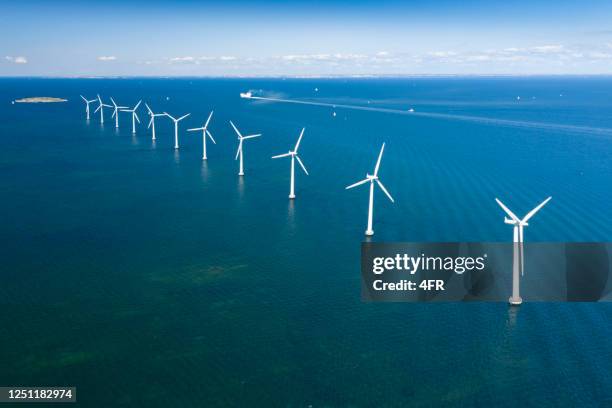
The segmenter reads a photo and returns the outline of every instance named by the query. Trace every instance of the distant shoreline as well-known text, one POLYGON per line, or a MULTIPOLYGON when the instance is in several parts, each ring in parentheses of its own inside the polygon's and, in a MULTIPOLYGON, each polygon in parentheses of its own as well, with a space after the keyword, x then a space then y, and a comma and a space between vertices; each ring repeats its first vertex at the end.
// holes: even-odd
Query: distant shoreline
POLYGON ((12 102, 16 103, 48 103, 67 102, 67 99, 58 98, 54 97, 30 97, 26 98, 18 99, 12 102))

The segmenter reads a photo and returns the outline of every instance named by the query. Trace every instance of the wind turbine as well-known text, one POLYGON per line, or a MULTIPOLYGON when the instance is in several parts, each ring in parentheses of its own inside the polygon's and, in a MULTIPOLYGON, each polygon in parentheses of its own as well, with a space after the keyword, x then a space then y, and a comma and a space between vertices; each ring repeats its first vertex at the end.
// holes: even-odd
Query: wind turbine
POLYGON ((166 114, 155 114, 147 104, 145 103, 146 108, 147 108, 150 119, 148 126, 148 128, 152 128, 152 140, 154 141, 156 140, 155 127, 155 117, 162 116, 166 116, 166 114))
POLYGON ((236 161, 239 157, 240 159, 239 176, 243 176, 244 175, 243 164, 243 141, 247 139, 255 138, 261 136, 261 134, 257 134, 245 136, 242 136, 238 129, 237 128, 233 123, 234 122, 230 121, 231 126, 233 127, 236 132, 238 136, 239 144, 235 159, 236 161))
POLYGON ((549 197, 541 203, 527 214, 523 219, 519 219, 516 215, 497 198, 494 199, 510 218, 505 217, 504 222, 507 224, 513 225, 513 274, 512 295, 509 299, 509 303, 512 305, 519 305, 523 302, 520 296, 520 284, 519 269, 520 271, 520 276, 524 276, 523 234, 524 227, 528 226, 528 220, 532 217, 545 205, 550 201, 552 197, 549 197))
POLYGON ((136 126, 135 124, 137 120, 139 124, 140 122, 140 121, 136 112, 136 111, 141 103, 140 99, 136 105, 135 105, 133 109, 123 109, 120 111, 127 112, 131 112, 132 114, 132 133, 135 134, 136 132, 136 126))
POLYGON ((206 148, 206 138, 207 134, 208 136, 215 145, 216 143, 210 132, 208 130, 208 126, 212 117, 213 113, 213 111, 211 111, 207 120, 203 127, 187 129, 189 131, 196 131, 201 130, 202 132, 203 150, 203 155, 202 159, 207 161, 206 148))
POLYGON ((364 234, 371 237, 374 233, 372 229, 373 209, 374 187, 374 182, 376 182, 381 189, 393 203, 395 201, 390 194, 381 182, 378 177, 378 173, 385 145, 383 142, 373 174, 374 175, 366 174, 366 178, 360 181, 346 187, 346 189, 350 189, 357 186, 370 182, 369 199, 368 222, 367 229, 364 234))
POLYGON ((113 106, 106 104, 104 104, 101 99, 98 93, 97 98, 99 104, 98 108, 93 112, 95 113, 99 111, 100 111, 100 123, 103 124, 104 122, 103 108, 106 107, 112 108, 111 107, 113 106))
POLYGON ((86 104, 86 119, 89 120, 90 120, 90 107, 89 105, 97 100, 98 99, 87 100, 84 96, 80 95, 86 104))
POLYGON ((290 150, 288 153, 278 155, 271 157, 274 159, 291 156, 291 168, 290 191, 289 198, 294 200, 295 196, 294 190, 295 178, 295 162, 296 158, 306 175, 309 175, 303 163, 298 155, 298 149, 305 130, 305 128, 303 128, 298 139, 293 151, 290 150))
POLYGON ((118 111, 120 109, 122 110, 128 107, 124 106, 118 106, 112 97, 111 96, 111 101, 114 107, 114 110, 112 116, 113 117, 115 118, 115 127, 118 128, 120 128, 119 127, 118 116, 119 118, 118 111))
POLYGON ((174 148, 179 150, 178 133, 178 122, 184 119, 190 115, 190 113, 187 114, 177 119, 173 117, 166 112, 164 112, 164 114, 174 121, 175 131, 175 144, 174 148))

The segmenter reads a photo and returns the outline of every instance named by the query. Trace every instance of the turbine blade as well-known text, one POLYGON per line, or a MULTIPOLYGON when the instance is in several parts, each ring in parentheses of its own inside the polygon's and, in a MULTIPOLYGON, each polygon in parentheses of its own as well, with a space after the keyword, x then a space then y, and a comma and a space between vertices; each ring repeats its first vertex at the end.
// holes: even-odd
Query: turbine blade
POLYGON ((368 182, 370 180, 367 178, 360 181, 346 187, 345 189, 350 189, 363 184, 368 182))
POLYGON ((132 112, 137 122, 140 123, 139 117, 138 116, 136 112, 134 111, 132 112))
POLYGON ((150 120, 148 124, 147 128, 150 128, 153 122, 154 118, 153 114, 150 118, 150 120))
POLYGON ((242 138, 242 136, 238 129, 237 128, 230 119, 230 123, 232 127, 233 127, 239 138, 242 138))
POLYGON ((153 115, 153 112, 146 102, 145 101, 145 106, 147 109, 150 115, 153 115))
POLYGON ((89 102, 84 96, 80 95, 80 96, 85 102, 89 102))
POLYGON ((133 109, 133 110, 137 110, 137 109, 141 103, 142 102, 140 99, 139 101, 135 106, 133 109))
POLYGON ((117 105, 113 98, 111 96, 110 98, 112 103, 116 108, 117 105))
POLYGON ((552 197, 549 197, 541 203, 536 207, 529 212, 521 221, 522 223, 526 222, 534 215, 545 205, 550 201, 552 197))
POLYGON ((239 144, 235 158, 235 160, 237 160, 242 149, 242 140, 240 140, 239 144))
POLYGON ((270 158, 275 159, 289 156, 292 154, 290 153, 283 153, 285 154, 281 154, 273 156, 270 158))
POLYGON ((299 157, 299 156, 296 155, 295 157, 300 165, 304 171, 306 175, 310 175, 309 174, 303 163, 299 157))
POLYGON ((174 122, 175 118, 171 116, 171 115, 166 112, 163 112, 163 115, 165 115, 170 118, 171 118, 174 122))
POLYGON ((385 145, 385 143, 383 143, 383 144, 380 151, 376 165, 374 170, 374 174, 372 175, 376 176, 378 172, 380 166, 381 160, 383 153, 385 145))
POLYGON ((297 142, 295 146, 294 151, 297 153, 299 146, 300 143, 302 139, 305 129, 304 127, 301 132, 297 142))
POLYGON ((380 181, 379 179, 376 179, 376 181, 379 186, 391 201, 392 202, 394 202, 394 200, 388 191, 380 181))
POLYGON ((498 204, 514 221, 518 223, 520 221, 516 215, 507 207, 497 198, 495 198, 495 199, 498 204))
POLYGON ((242 137, 243 141, 245 139, 249 139, 259 137, 262 135, 260 134, 256 134, 254 135, 250 135, 242 137))
POLYGON ((191 115, 190 114, 189 112, 188 114, 184 115, 176 120, 177 122, 182 120, 191 115))
POLYGON ((94 113, 96 113, 103 107, 101 105, 99 106, 95 109, 94 113))
POLYGON ((204 128, 207 128, 211 119, 213 115, 213 112, 215 111, 211 111, 207 120, 204 126, 204 128))
POLYGON ((524 264, 523 249, 524 251, 523 244, 524 240, 523 239, 523 225, 519 225, 519 255, 521 272, 521 276, 525 275, 524 274, 524 264))
POLYGON ((201 127, 199 128, 190 128, 186 130, 188 131, 197 131, 205 129, 201 127))
POLYGON ((114 110, 113 111, 113 115, 112 113, 111 118, 114 118, 117 113, 117 109, 116 109, 114 110))
POLYGON ((213 137, 211 133, 207 130, 205 130, 206 133, 214 144, 216 144, 216 142, 213 137))

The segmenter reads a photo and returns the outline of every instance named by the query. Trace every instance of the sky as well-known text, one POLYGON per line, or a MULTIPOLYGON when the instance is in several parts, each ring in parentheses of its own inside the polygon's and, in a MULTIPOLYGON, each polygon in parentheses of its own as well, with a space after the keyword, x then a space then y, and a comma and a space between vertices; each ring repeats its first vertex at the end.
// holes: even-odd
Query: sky
POLYGON ((299 1, 155 1, 67 1, 0 0, 0 76, 315 76, 338 75, 467 75, 612 74, 612 1, 491 0, 438 1, 434 0, 374 1, 357 0, 299 1))

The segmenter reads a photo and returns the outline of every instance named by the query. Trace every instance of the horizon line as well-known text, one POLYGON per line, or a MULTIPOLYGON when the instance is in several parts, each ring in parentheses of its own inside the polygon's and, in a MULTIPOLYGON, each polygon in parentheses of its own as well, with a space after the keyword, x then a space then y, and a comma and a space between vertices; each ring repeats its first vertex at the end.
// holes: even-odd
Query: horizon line
POLYGON ((0 79, 25 79, 29 78, 46 79, 151 79, 242 79, 354 79, 378 79, 425 78, 443 78, 480 77, 484 78, 499 77, 612 77, 612 73, 523 73, 512 74, 504 73, 480 74, 472 73, 450 74, 349 74, 295 75, 145 75, 32 75, 0 75, 0 79))

